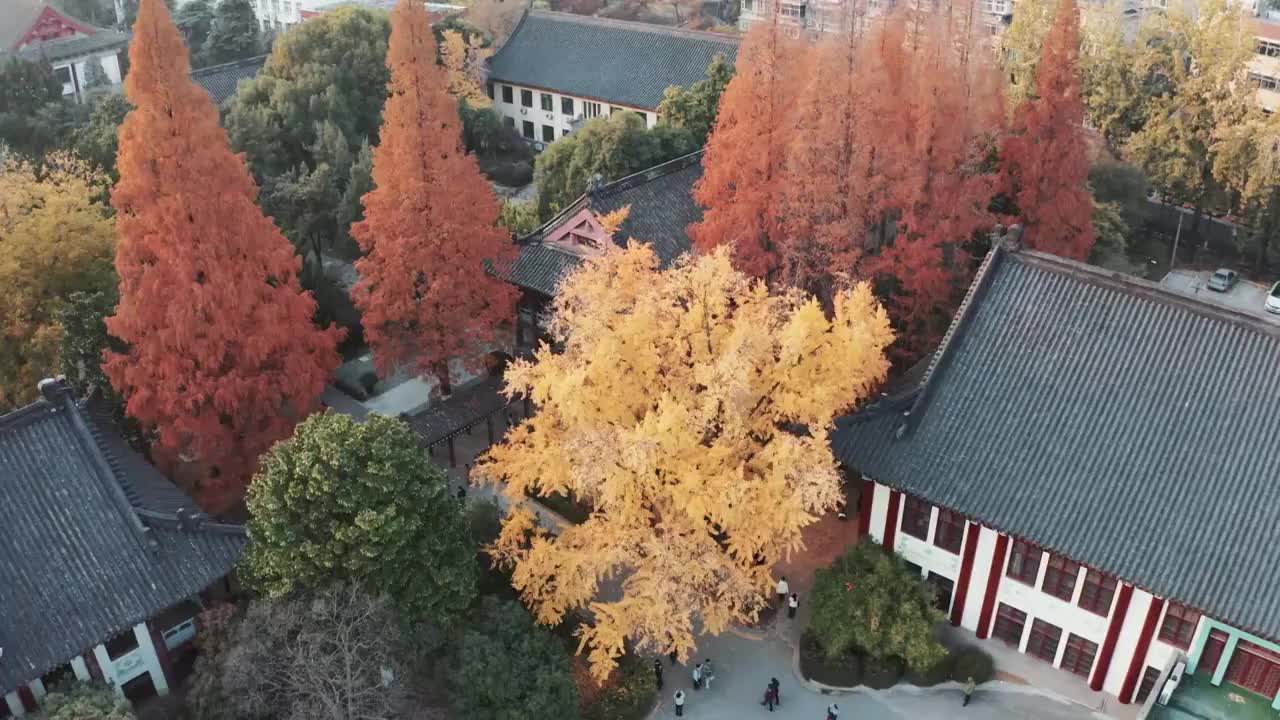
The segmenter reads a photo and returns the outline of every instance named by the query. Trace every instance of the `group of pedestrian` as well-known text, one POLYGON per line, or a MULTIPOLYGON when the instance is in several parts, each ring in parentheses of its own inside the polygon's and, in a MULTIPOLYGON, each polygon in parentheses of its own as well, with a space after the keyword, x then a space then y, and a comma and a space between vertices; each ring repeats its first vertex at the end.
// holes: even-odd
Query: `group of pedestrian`
MULTIPOLYGON (((711 660, 707 658, 703 662, 697 663, 692 671, 692 682, 694 690, 709 689, 716 676, 711 660)), ((660 659, 655 659, 653 665, 656 685, 659 690, 663 688, 663 680, 664 668, 660 659)), ((676 716, 682 717, 686 696, 682 689, 675 692, 674 697, 676 716)), ((672 663, 676 663, 676 655, 674 651, 668 655, 672 663)))
POLYGON ((794 620, 798 607, 798 593, 791 592, 786 577, 783 575, 776 585, 776 590, 780 607, 784 602, 788 608, 787 617, 794 620))
POLYGON ((775 705, 780 706, 780 684, 776 677, 770 679, 770 681, 766 688, 763 701, 759 704, 767 705, 770 712, 774 712, 775 705))

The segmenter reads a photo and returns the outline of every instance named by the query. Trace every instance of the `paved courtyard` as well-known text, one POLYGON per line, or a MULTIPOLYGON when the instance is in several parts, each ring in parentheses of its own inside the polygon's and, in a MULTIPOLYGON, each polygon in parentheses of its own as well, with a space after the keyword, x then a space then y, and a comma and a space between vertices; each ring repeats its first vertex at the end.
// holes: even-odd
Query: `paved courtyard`
POLYGON ((840 720, 928 720, 933 718, 968 717, 984 720, 1087 720, 1104 717, 1087 709, 1025 687, 1003 683, 980 687, 967 708, 961 708, 962 694, 956 684, 927 689, 900 687, 888 691, 834 696, 824 695, 801 687, 792 672, 792 652, 790 646, 775 632, 766 640, 749 639, 731 632, 706 639, 699 646, 698 660, 710 657, 716 669, 716 678, 709 690, 692 691, 689 665, 672 665, 664 659, 664 688, 651 720, 675 718, 672 696, 676 689, 683 689, 687 695, 684 716, 690 720, 740 720, 744 718, 787 720, 824 720, 826 706, 833 701, 840 706, 840 720), (770 678, 776 676, 781 685, 782 704, 773 714, 759 704, 770 678))

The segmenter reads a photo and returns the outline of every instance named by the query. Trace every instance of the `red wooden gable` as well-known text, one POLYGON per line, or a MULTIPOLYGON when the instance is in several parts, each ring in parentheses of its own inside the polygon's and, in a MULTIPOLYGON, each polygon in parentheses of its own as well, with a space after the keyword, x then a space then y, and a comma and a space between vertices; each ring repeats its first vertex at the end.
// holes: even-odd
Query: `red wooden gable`
POLYGON ((604 229, 595 215, 589 208, 582 208, 579 212, 567 219, 544 237, 543 244, 557 247, 577 255, 595 254, 601 251, 611 241, 610 236, 604 229))
POLYGON ((97 32, 91 27, 77 21, 50 6, 46 5, 25 33, 12 49, 17 50, 27 45, 36 44, 79 34, 88 35, 93 35, 97 32))

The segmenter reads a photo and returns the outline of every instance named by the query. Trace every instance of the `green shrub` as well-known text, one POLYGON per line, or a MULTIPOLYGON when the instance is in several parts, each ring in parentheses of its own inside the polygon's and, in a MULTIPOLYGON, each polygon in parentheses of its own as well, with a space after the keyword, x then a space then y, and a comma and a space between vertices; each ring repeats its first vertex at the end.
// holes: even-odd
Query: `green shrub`
POLYGON ((49 693, 46 697, 44 706, 47 718, 51 720, 132 720, 135 716, 128 702, 117 697, 114 690, 102 683, 76 683, 66 689, 49 693))
POLYGON ((917 686, 926 687, 934 686, 950 679, 954 669, 955 655, 949 653, 936 663, 921 672, 909 672, 906 676, 907 681, 917 686))
POLYGON ((952 653, 953 663, 950 679, 962 683, 966 682, 970 676, 979 684, 991 681, 994 677, 995 673, 993 660, 989 654, 975 646, 967 646, 952 653))
POLYGON ((855 654, 845 653, 832 658, 828 657, 815 637, 807 631, 802 637, 800 649, 800 662, 801 672, 804 677, 833 687, 853 687, 862 683, 862 660, 855 654))
POLYGON ((904 664, 899 658, 893 657, 878 658, 874 657, 867 657, 863 662, 863 670, 862 683, 871 689, 885 689, 897 684, 902 677, 904 664))
POLYGON ((655 677, 649 662, 633 654, 628 654, 619 661, 616 680, 603 693, 595 703, 583 709, 582 720, 639 720, 648 716, 653 707, 657 691, 655 677))
POLYGON ((481 158, 479 165, 482 173, 492 181, 508 187, 519 187, 529 184, 533 179, 533 166, 529 161, 521 159, 501 158, 481 158))

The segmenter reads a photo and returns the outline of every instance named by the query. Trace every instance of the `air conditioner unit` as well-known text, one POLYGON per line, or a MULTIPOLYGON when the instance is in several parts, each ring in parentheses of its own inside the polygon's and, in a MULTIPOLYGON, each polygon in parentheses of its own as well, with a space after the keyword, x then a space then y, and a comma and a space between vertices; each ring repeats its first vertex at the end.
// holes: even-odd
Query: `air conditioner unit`
POLYGON ((1186 666, 1184 661, 1179 660, 1174 665, 1160 692, 1158 700, 1160 705, 1167 705, 1172 695, 1178 687, 1181 681, 1186 666))

